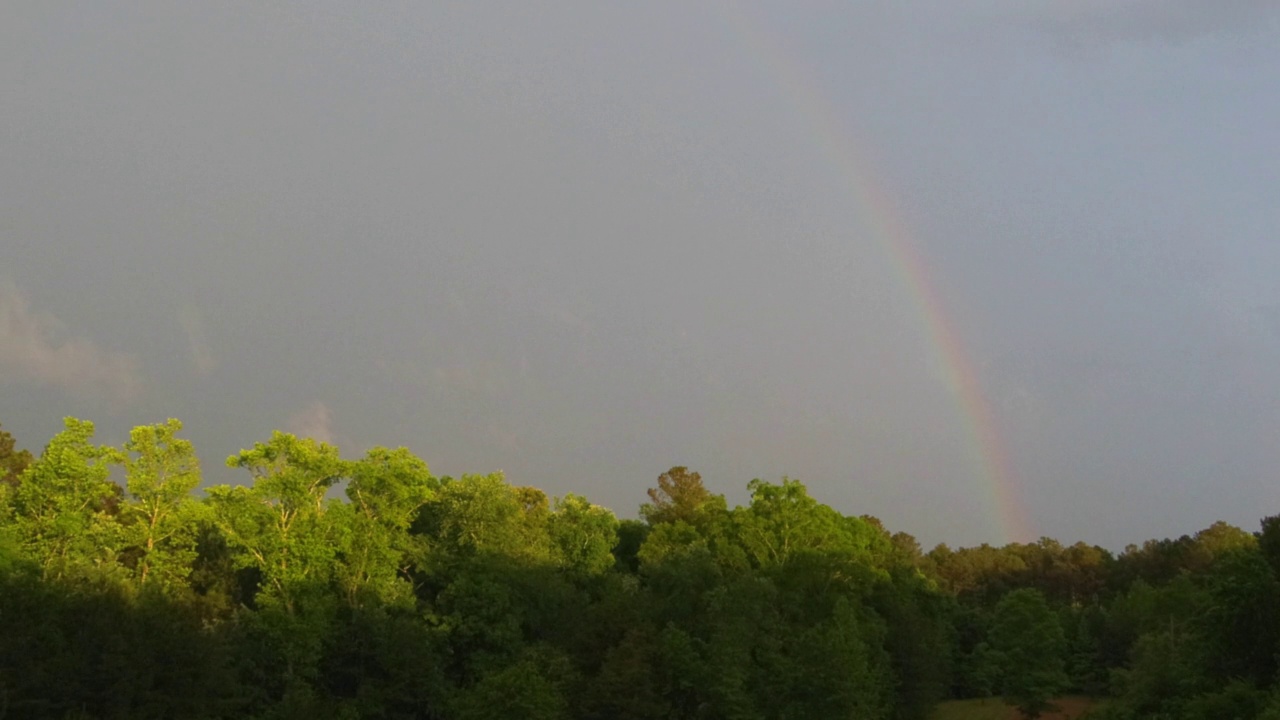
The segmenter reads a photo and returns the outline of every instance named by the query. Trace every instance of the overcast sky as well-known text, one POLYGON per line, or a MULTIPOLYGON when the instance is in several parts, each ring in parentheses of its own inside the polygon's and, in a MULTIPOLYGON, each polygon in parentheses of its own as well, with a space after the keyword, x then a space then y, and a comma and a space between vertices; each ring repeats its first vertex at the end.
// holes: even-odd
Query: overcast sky
POLYGON ((18 0, 0 5, 0 424, 37 452, 67 414, 97 421, 102 442, 121 443, 132 425, 182 418, 211 482, 241 481, 221 461, 281 428, 336 442, 353 458, 372 445, 408 445, 439 474, 504 470, 512 482, 585 495, 630 517, 659 473, 677 463, 701 471, 710 488, 742 503, 747 480, 792 475, 843 513, 875 515, 926 542, 964 545, 1008 539, 970 438, 971 417, 953 392, 912 291, 887 253, 876 208, 850 190, 854 169, 886 195, 930 270, 950 328, 964 343, 1011 461, 1033 533, 1112 546, 1195 531, 1221 519, 1255 530, 1260 516, 1280 513, 1280 7, 1267 0, 899 0, 738 4, 732 2, 72 3, 18 0), (863 158, 857 168, 831 153, 831 129, 863 158))

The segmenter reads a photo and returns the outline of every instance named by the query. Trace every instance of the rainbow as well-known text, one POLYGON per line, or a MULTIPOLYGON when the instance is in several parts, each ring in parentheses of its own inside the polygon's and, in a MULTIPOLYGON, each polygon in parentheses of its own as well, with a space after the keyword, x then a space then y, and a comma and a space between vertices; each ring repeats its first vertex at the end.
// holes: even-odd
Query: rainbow
POLYGON ((729 0, 718 4, 726 21, 753 54, 762 59, 764 69, 813 125, 814 137, 845 183, 850 196, 859 203, 867 228, 871 231, 914 303, 940 374, 957 404, 979 479, 994 510, 1004 542, 1028 542, 1035 539, 1022 500, 1017 476, 994 415, 962 337, 950 321, 928 267, 892 198, 874 180, 874 173, 833 105, 827 100, 816 79, 817 73, 807 71, 776 37, 740 3, 729 0))

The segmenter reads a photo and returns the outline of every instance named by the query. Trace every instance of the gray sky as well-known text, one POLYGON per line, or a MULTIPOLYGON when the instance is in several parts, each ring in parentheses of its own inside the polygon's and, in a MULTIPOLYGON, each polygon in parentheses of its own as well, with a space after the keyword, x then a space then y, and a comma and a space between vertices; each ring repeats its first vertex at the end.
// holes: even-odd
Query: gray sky
POLYGON ((871 513, 929 543, 1003 542, 1005 531, 912 291, 897 272, 866 202, 851 194, 847 164, 830 155, 823 122, 857 145, 865 173, 891 200, 930 268, 953 330, 964 341, 1014 465, 1029 522, 1037 534, 1110 546, 1195 531, 1220 518, 1253 530, 1260 516, 1280 513, 1280 41, 1280 7, 1272 2, 1204 0, 913 0, 753 4, 715 3, 69 3, 17 1, 0 6, 0 423, 36 451, 70 414, 97 421, 102 441, 121 442, 132 425, 181 417, 213 482, 239 481, 220 461, 279 427, 335 441, 352 457, 374 444, 411 446, 439 475, 505 470, 512 482, 577 493, 631 516, 660 471, 679 463, 700 470, 711 488, 741 503, 749 478, 800 477, 815 496, 846 513, 871 513), (803 84, 834 114, 821 118, 793 84, 803 84))

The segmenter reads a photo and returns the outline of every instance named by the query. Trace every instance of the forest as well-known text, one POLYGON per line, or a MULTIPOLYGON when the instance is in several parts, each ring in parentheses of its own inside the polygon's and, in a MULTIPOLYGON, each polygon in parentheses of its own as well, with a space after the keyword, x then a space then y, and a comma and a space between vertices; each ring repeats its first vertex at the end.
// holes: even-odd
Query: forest
POLYGON ((1090 544, 1054 541, 925 551, 914 538, 867 515, 846 515, 816 500, 797 479, 751 480, 748 505, 731 508, 689 468, 673 467, 658 477, 636 519, 624 519, 576 494, 551 499, 540 489, 511 485, 499 474, 437 477, 408 449, 374 448, 358 459, 343 458, 335 446, 278 432, 225 461, 244 474, 240 485, 205 486, 195 449, 176 420, 135 428, 121 447, 95 444, 93 423, 70 418, 37 456, 0 432, 0 719, 335 718, 498 720, 799 720, 804 719, 925 720, 941 700, 1002 696, 1033 718, 1066 693, 1106 698, 1095 719, 1280 719, 1280 517, 1265 517, 1256 533, 1220 522, 1176 539, 1153 540, 1115 553, 1090 544))

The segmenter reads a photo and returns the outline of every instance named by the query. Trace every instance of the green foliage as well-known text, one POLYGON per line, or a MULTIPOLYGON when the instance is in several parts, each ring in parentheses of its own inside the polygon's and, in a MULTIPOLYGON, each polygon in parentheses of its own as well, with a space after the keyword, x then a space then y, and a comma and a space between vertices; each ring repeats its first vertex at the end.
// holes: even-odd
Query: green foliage
MULTIPOLYGON (((931 720, 1009 720, 1015 709, 998 699, 984 697, 979 699, 955 700, 945 702, 936 707, 931 716, 931 720)), ((1090 714, 1090 720, 1095 720, 1094 716, 1090 714)))
POLYGON ((641 516, 652 525, 677 522, 684 522, 696 526, 704 508, 710 503, 714 504, 716 498, 703 485, 700 474, 688 471, 686 467, 677 465, 658 477, 658 487, 647 490, 651 502, 643 505, 640 510, 641 516))
POLYGON ((1065 637, 1058 618, 1049 607, 1042 594, 1034 590, 1024 589, 1010 592, 995 607, 990 638, 992 650, 999 654, 1003 691, 1018 707, 1026 717, 1035 718, 1049 707, 1049 700, 1066 688, 1069 682, 1065 672, 1065 637))
POLYGON ((255 569, 261 579, 261 588, 254 601, 261 607, 281 606, 290 615, 296 611, 299 598, 326 585, 334 574, 338 549, 344 544, 351 524, 342 522, 341 513, 329 516, 330 503, 325 493, 344 476, 348 466, 340 459, 337 448, 308 438, 304 439, 276 431, 268 443, 257 443, 253 448, 227 459, 228 467, 247 469, 253 478, 253 486, 220 486, 207 490, 216 523, 234 550, 238 567, 255 569))
POLYGON ((1068 645, 1066 666, 1072 688, 1091 696, 1103 696, 1108 689, 1108 680, 1103 653, 1099 639, 1105 628, 1106 617, 1101 608, 1096 605, 1081 608, 1077 607, 1065 608, 1059 611, 1068 645))
POLYGON ((888 657, 883 649, 885 629, 883 621, 846 598, 838 598, 829 617, 798 632, 786 634, 780 646, 786 660, 773 673, 787 681, 771 698, 772 716, 797 720, 815 717, 844 718, 890 718, 893 681, 888 657))
POLYGON ((463 691, 456 702, 456 719, 461 720, 508 720, 515 717, 524 720, 566 720, 569 716, 567 703, 562 693, 532 661, 525 660, 484 676, 477 684, 463 691))
POLYGON ((1009 590, 1021 584, 1020 578, 1027 573, 1026 561, 1018 554, 984 544, 977 547, 953 551, 942 544, 929 553, 928 557, 932 561, 941 585, 955 595, 981 594, 981 600, 993 602, 1009 590))
POLYGON ((548 520, 548 529, 558 564, 572 571, 589 575, 599 575, 614 565, 613 548, 617 543, 618 522, 613 513, 604 508, 590 504, 585 498, 571 494, 557 501, 553 513, 548 520))
POLYGON ((65 429, 53 438, 39 458, 22 473, 17 486, 8 496, 11 534, 27 556, 37 563, 45 580, 56 580, 73 576, 84 577, 110 575, 116 573, 119 542, 112 517, 118 509, 120 488, 109 480, 111 466, 119 461, 119 453, 110 447, 92 445, 94 423, 66 417, 65 429))
POLYGON ((358 607, 370 602, 377 604, 412 606, 414 594, 412 567, 425 556, 427 549, 422 538, 409 533, 422 508, 435 497, 439 484, 429 473, 427 464, 404 448, 393 450, 378 447, 369 450, 362 461, 347 464, 345 471, 349 477, 345 492, 350 502, 347 506, 329 507, 329 517, 344 529, 334 534, 344 539, 334 571, 346 604, 358 607))
POLYGON ((31 453, 26 450, 17 449, 15 440, 11 434, 0 428, 0 487, 7 486, 16 486, 19 478, 33 460, 31 453))
POLYGON ((966 685, 967 693, 978 697, 990 697, 1001 689, 1001 680, 1008 663, 1003 653, 992 649, 986 642, 979 642, 966 659, 963 669, 963 679, 966 685))
POLYGON ((517 488, 508 484, 499 472, 488 476, 466 475, 457 480, 445 478, 434 498, 422 508, 417 531, 433 539, 436 551, 457 562, 483 553, 522 558, 529 561, 546 561, 551 554, 546 528, 549 512, 547 498, 542 492, 531 488, 517 488))
POLYGON ((1259 550, 1277 575, 1280 576, 1280 516, 1269 516, 1261 520, 1261 530, 1255 535, 1259 550))
MULTIPOLYGON (((0 712, 0 718, 431 718, 514 718, 674 720, 926 719, 940 699, 1004 694, 1032 717, 1064 689, 1099 691, 1108 685, 1116 697, 1096 718, 1280 718, 1276 683, 1280 645, 1280 522, 1268 517, 1256 536, 1222 523, 1179 539, 1151 541, 1115 557, 1099 547, 1044 538, 1034 543, 923 551, 912 535, 891 532, 874 516, 847 516, 817 501, 799 481, 749 482, 750 504, 731 509, 690 470, 676 466, 661 476, 637 520, 625 520, 575 494, 552 501, 537 488, 512 486, 500 473, 438 479, 407 449, 374 448, 359 460, 344 460, 334 446, 281 433, 228 459, 251 483, 210 488, 199 498, 200 464, 177 419, 135 428, 120 449, 93 444, 93 424, 69 418, 38 459, 22 454, 0 430, 0 712)), ((1006 717, 1008 706, 996 699, 947 705, 949 717, 1006 717)))
POLYGON ((1207 642, 1208 670, 1222 679, 1247 678, 1258 683, 1266 683, 1273 679, 1277 673, 1276 654, 1280 646, 1280 586, 1271 567, 1256 547, 1246 546, 1240 549, 1224 552, 1206 574, 1203 584, 1207 592, 1208 602, 1203 613, 1197 617, 1200 634, 1207 642))
POLYGON ((79 711, 83 717, 152 720, 172 718, 210 719, 233 716, 242 698, 230 669, 230 647, 220 636, 206 632, 197 616, 161 597, 132 602, 125 593, 106 589, 83 589, 68 593, 64 586, 40 581, 38 575, 18 573, 0 577, 0 618, 7 619, 0 635, 0 706, 11 718, 59 719, 79 711))
POLYGON ((1257 716, 1257 720, 1280 720, 1280 692, 1273 688, 1266 700, 1265 704, 1257 716))
POLYGON ((1174 625, 1167 630, 1142 635, 1134 646, 1130 667, 1114 670, 1113 686, 1121 705, 1144 717, 1159 714, 1176 714, 1185 700, 1198 694, 1209 687, 1204 672, 1203 647, 1196 636, 1186 628, 1174 625))
POLYGON ((710 547, 706 539, 692 526, 683 522, 662 524, 649 532, 637 554, 640 567, 651 572, 664 565, 679 561, 683 558, 701 556, 710 559, 710 547))
POLYGON ((626 632, 622 639, 606 651, 598 673, 588 688, 584 706, 586 716, 594 718, 615 718, 619 720, 640 720, 671 717, 672 707, 668 693, 663 691, 664 679, 660 663, 660 648, 656 637, 644 628, 636 628, 626 632))
POLYGON ((810 497, 804 484, 785 477, 780 484, 772 484, 756 479, 747 485, 752 497, 750 507, 733 512, 733 525, 735 534, 753 566, 759 568, 778 568, 803 555, 819 554, 836 555, 854 562, 868 562, 872 545, 880 539, 878 533, 866 522, 856 518, 847 518, 810 497))
POLYGON ((650 527, 642 521, 630 519, 624 519, 619 522, 617 529, 617 542, 612 550, 616 569, 622 572, 633 573, 638 571, 640 564, 638 555, 650 532, 650 527))
POLYGON ((887 633, 884 645, 889 657, 896 682, 893 705, 895 719, 900 720, 924 720, 937 702, 947 697, 953 674, 953 630, 949 621, 953 608, 949 599, 939 593, 918 574, 904 567, 899 567, 892 573, 890 581, 880 583, 873 598, 873 606, 885 622, 887 633))
POLYGON ((439 633, 414 614, 397 608, 362 608, 352 610, 325 640, 317 684, 324 689, 332 705, 342 708, 352 717, 403 720, 442 716, 451 689, 444 672, 446 649, 439 633))
POLYGON ((1236 680, 1230 682, 1222 689, 1197 696, 1188 701, 1182 710, 1181 715, 1184 720, 1243 720, 1257 718, 1267 705, 1268 699, 1266 694, 1250 683, 1236 680))
POLYGON ((135 428, 124 448, 124 467, 128 500, 121 505, 118 518, 123 546, 131 564, 134 580, 140 586, 154 585, 171 591, 184 586, 194 560, 197 535, 204 508, 191 498, 191 493, 201 482, 200 468, 191 441, 175 437, 183 426, 177 419, 170 419, 166 423, 135 428))

